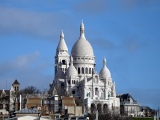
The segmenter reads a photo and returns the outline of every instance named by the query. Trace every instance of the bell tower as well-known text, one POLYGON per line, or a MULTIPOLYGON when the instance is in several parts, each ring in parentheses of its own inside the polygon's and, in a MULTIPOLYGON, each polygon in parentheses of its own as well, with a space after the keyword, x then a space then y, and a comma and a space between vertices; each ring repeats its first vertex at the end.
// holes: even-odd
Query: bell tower
POLYGON ((20 89, 20 84, 17 79, 16 79, 12 85, 16 93, 18 93, 20 89))
POLYGON ((56 50, 55 63, 55 76, 58 71, 63 71, 65 73, 67 68, 69 67, 69 58, 68 49, 66 43, 64 39, 64 35, 63 30, 60 35, 60 40, 56 50))

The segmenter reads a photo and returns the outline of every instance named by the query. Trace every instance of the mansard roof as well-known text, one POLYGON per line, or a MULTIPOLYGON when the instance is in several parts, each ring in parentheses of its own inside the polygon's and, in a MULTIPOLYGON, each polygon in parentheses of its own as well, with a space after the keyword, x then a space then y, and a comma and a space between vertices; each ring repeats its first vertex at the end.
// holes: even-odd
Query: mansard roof
POLYGON ((138 102, 135 100, 134 99, 129 93, 128 93, 120 95, 119 96, 120 100, 129 100, 130 97, 134 102, 138 102))

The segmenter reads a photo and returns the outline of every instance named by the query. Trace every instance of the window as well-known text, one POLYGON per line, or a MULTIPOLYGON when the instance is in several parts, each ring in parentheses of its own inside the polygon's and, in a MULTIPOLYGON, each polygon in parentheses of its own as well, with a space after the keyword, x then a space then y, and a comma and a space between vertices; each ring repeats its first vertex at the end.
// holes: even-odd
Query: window
POLYGON ((68 84, 70 84, 70 80, 68 80, 68 84))
POLYGON ((64 83, 61 83, 61 87, 64 87, 64 83))
POLYGON ((86 74, 88 74, 88 68, 85 69, 86 74))
POLYGON ((80 74, 80 68, 78 66, 78 74, 80 74))
POLYGON ((89 74, 91 74, 91 68, 89 68, 89 74))
POLYGON ((66 60, 62 60, 62 64, 65 65, 66 65, 66 60))
POLYGON ((0 109, 3 109, 3 104, 0 104, 0 109))
POLYGON ((73 89, 72 94, 75 94, 75 90, 74 91, 73 89))
POLYGON ((95 88, 95 95, 99 96, 98 95, 98 88, 95 88))
POLYGON ((84 74, 84 68, 82 66, 82 74, 84 74))

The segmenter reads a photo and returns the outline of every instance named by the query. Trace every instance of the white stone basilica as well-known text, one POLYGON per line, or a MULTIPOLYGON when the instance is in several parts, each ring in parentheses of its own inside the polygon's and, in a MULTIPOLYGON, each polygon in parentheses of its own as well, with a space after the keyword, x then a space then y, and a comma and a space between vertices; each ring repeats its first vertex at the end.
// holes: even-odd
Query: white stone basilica
POLYGON ((83 21, 80 26, 80 36, 78 40, 75 43, 72 49, 71 54, 72 55, 69 55, 67 46, 65 42, 64 37, 63 30, 60 36, 60 40, 58 46, 56 50, 55 63, 55 76, 53 82, 50 86, 50 91, 54 91, 56 88, 58 96, 72 96, 76 98, 76 99, 80 99, 82 105, 83 105, 85 113, 86 112, 92 112, 96 109, 100 112, 105 112, 108 110, 119 109, 120 105, 120 99, 116 97, 115 82, 112 82, 111 74, 109 70, 106 66, 106 59, 103 60, 103 66, 99 74, 95 72, 95 64, 96 66, 94 52, 90 43, 86 40, 84 30, 84 26, 83 21))

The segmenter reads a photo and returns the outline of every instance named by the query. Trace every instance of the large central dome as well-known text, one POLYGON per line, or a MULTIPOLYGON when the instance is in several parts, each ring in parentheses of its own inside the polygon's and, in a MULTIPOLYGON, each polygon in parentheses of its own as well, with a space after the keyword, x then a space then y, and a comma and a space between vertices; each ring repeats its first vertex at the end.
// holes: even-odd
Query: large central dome
POLYGON ((72 56, 94 56, 94 53, 91 45, 86 39, 84 33, 84 26, 83 21, 80 26, 80 37, 79 38, 74 45, 71 52, 72 56))

